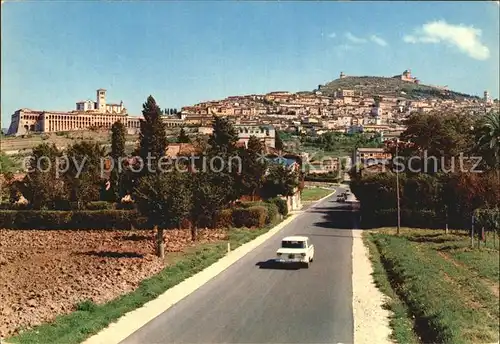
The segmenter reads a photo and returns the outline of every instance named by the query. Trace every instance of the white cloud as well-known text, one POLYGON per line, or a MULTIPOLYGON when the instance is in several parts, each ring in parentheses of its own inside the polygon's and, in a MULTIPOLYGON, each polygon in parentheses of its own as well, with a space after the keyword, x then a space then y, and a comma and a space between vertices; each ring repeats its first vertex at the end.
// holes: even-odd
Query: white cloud
POLYGON ((420 28, 416 29, 412 35, 406 35, 403 39, 405 42, 414 44, 419 43, 445 43, 455 47, 472 58, 479 60, 485 60, 489 58, 490 54, 489 48, 480 41, 482 31, 471 26, 457 25, 448 24, 443 20, 426 23, 420 28))
POLYGON ((344 44, 337 46, 337 49, 341 51, 349 51, 354 49, 354 46, 347 44, 344 44))
POLYGON ((385 40, 375 35, 371 35, 373 36, 370 36, 370 40, 375 43, 381 46, 387 46, 388 44, 385 40))
POLYGON ((330 38, 335 38, 336 37, 336 33, 334 32, 331 33, 327 36, 330 38))
POLYGON ((363 38, 357 37, 351 33, 350 32, 346 32, 348 33, 345 33, 345 37, 350 41, 357 44, 362 44, 367 42, 367 40, 363 38))

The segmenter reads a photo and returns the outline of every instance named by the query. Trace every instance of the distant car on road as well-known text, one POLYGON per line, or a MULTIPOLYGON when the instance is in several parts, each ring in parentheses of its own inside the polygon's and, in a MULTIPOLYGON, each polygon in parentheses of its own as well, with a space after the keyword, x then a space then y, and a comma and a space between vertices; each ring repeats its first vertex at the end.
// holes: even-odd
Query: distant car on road
POLYGON ((303 264, 307 269, 310 263, 314 261, 314 245, 310 241, 308 237, 304 236, 290 236, 282 239, 281 246, 277 251, 278 262, 283 263, 296 263, 303 264))
POLYGON ((337 202, 345 202, 346 198, 344 194, 339 194, 341 195, 337 196, 337 202))

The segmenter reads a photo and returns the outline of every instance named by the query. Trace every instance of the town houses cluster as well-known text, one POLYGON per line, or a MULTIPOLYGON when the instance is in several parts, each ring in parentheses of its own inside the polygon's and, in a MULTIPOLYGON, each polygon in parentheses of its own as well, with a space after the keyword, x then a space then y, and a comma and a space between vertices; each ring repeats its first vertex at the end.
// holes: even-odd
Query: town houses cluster
MULTIPOLYGON (((354 89, 338 89, 325 95, 320 87, 312 92, 296 92, 278 91, 265 94, 230 96, 222 100, 204 102, 184 107, 176 115, 164 115, 164 121, 168 128, 191 127, 197 128, 200 133, 208 134, 213 116, 226 116, 233 120, 239 135, 245 141, 252 135, 258 136, 270 146, 274 146, 275 130, 304 134, 316 135, 331 131, 348 133, 363 132, 380 132, 384 139, 394 137, 404 130, 403 120, 413 112, 443 111, 456 110, 468 113, 486 112, 497 107, 498 103, 493 101, 486 90, 483 98, 471 98, 464 97, 457 100, 430 97, 418 99, 410 99, 402 94, 365 95, 362 91, 354 89)), ((45 133, 97 129, 109 129, 115 121, 122 121, 131 135, 140 131, 140 117, 129 114, 122 101, 116 104, 109 104, 106 100, 106 90, 99 88, 96 92, 96 100, 77 101, 75 110, 67 111, 58 111, 19 109, 12 116, 8 135, 24 135, 30 133, 45 133)), ((395 77, 405 82, 418 84, 419 80, 411 76, 411 72, 408 70, 395 77)), ((347 78, 345 74, 341 72, 340 79, 347 78)), ((436 87, 437 91, 448 92, 444 89, 436 87)))

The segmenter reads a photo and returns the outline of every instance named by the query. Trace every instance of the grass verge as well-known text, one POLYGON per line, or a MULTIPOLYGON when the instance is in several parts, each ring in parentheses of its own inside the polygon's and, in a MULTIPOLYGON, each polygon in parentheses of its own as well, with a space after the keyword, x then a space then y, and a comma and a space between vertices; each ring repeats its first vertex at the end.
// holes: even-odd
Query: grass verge
MULTIPOLYGON (((391 297, 394 308, 402 307, 400 314, 410 314, 413 319, 413 330, 424 343, 433 342, 458 344, 463 343, 489 343, 498 341, 499 325, 499 300, 475 268, 475 264, 468 264, 455 261, 454 257, 461 252, 469 252, 469 256, 488 261, 498 261, 498 250, 487 248, 467 251, 468 236, 427 230, 403 230, 400 237, 394 235, 393 229, 367 233, 370 250, 375 252, 374 257, 380 257, 380 265, 374 264, 375 276, 379 283, 381 290, 391 297), (396 296, 402 301, 399 306, 396 296)), ((408 322, 399 319, 393 320, 392 325, 395 339, 406 344, 407 340, 403 333, 408 322)), ((497 271, 487 275, 494 275, 499 272, 497 264, 497 271)), ((468 259, 474 263, 476 259, 468 259)))
POLYGON ((381 260, 380 254, 374 241, 372 236, 368 235, 363 235, 363 240, 369 251, 369 256, 372 264, 374 281, 379 290, 388 297, 384 305, 384 308, 392 312, 389 324, 392 330, 392 338, 396 343, 413 344, 418 344, 419 342, 418 337, 413 328, 414 326, 412 317, 408 308, 405 303, 401 300, 392 287, 381 260))
POLYGON ((306 188, 302 190, 302 194, 301 195, 302 201, 308 202, 309 201, 316 201, 332 193, 334 191, 320 188, 306 188))
POLYGON ((182 258, 178 257, 174 263, 166 267, 159 273, 141 282, 138 288, 134 291, 121 296, 107 303, 99 305, 89 301, 82 302, 76 305, 76 311, 66 315, 58 316, 52 323, 44 324, 22 332, 15 336, 7 339, 9 343, 46 343, 77 344, 102 330, 125 314, 142 306, 146 303, 156 298, 167 290, 216 262, 227 253, 227 241, 231 244, 232 250, 254 239, 270 230, 275 224, 254 230, 242 229, 232 229, 228 231, 228 239, 217 243, 201 245, 187 252, 182 258))

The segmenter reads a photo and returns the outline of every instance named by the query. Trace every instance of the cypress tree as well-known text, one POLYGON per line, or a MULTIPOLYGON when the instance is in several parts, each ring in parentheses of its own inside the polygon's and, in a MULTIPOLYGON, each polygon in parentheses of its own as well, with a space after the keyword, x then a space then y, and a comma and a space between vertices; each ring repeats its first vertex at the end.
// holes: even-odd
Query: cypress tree
POLYGON ((166 150, 168 143, 166 132, 166 126, 162 119, 162 112, 155 100, 151 95, 143 105, 142 113, 144 118, 140 120, 140 128, 141 130, 139 138, 139 155, 143 162, 144 166, 142 175, 154 173, 158 173, 158 160, 165 155, 166 150), (152 158, 148 162, 148 155, 152 158))

